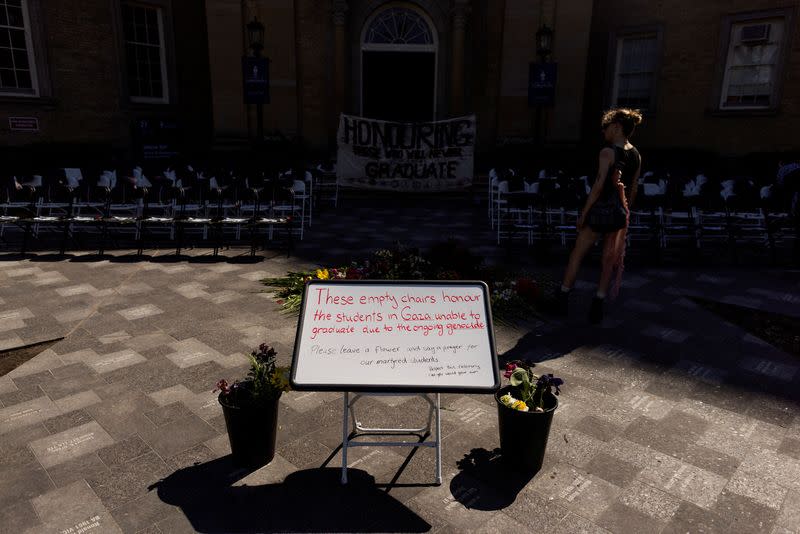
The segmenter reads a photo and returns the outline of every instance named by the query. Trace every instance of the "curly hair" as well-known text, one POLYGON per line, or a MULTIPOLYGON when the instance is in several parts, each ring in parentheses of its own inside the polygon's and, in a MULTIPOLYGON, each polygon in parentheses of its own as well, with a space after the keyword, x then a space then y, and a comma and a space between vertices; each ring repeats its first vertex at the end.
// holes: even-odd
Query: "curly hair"
POLYGON ((643 117, 642 113, 638 110, 627 108, 613 108, 608 110, 603 114, 602 121, 603 128, 612 123, 617 123, 622 126, 624 135, 627 137, 631 136, 636 126, 642 123, 643 117))

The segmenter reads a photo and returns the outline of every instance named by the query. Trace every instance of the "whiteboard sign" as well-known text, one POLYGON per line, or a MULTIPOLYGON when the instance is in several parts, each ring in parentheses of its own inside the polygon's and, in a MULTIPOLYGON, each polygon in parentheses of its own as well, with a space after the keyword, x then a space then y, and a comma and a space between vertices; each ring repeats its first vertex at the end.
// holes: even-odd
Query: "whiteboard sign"
POLYGON ((409 392, 459 391, 488 392, 500 387, 487 287, 483 282, 445 281, 426 282, 364 281, 349 280, 333 281, 316 281, 307 282, 300 314, 291 375, 292 387, 299 390, 325 390, 409 392))

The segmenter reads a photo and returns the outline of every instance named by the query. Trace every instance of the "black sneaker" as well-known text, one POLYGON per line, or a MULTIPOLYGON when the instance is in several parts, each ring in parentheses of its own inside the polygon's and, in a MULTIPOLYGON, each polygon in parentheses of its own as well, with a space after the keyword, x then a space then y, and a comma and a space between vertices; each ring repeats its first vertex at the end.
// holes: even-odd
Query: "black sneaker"
POLYGON ((604 299, 595 296, 592 301, 589 313, 589 320, 591 324, 600 324, 603 319, 603 309, 604 299))
POLYGON ((568 311, 569 298, 570 292, 568 291, 566 292, 558 288, 555 291, 554 300, 553 311, 555 315, 562 316, 568 316, 568 311))

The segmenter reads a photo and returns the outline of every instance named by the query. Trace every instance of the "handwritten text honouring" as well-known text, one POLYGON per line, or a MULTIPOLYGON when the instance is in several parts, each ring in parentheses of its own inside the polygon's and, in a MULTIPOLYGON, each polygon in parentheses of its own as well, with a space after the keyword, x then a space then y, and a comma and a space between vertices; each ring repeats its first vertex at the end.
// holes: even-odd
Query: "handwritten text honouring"
POLYGON ((491 360, 486 356, 492 354, 488 332, 488 306, 483 288, 480 284, 427 284, 411 285, 328 283, 314 283, 307 290, 299 349, 305 363, 325 380, 323 368, 332 373, 348 373, 352 376, 372 377, 380 383, 393 383, 397 377, 405 377, 410 381, 454 384, 462 382, 494 380, 491 360))

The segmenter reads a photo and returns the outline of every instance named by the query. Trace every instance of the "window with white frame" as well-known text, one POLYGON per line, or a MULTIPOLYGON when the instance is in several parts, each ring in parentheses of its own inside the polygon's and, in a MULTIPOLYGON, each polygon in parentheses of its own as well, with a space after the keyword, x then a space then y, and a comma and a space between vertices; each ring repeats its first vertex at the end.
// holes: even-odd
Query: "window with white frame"
POLYGON ((655 96, 654 91, 658 49, 657 33, 647 33, 621 36, 617 40, 615 70, 612 94, 612 106, 639 108, 644 110, 651 108, 655 96))
POLYGON ((168 92, 162 9, 155 7, 126 1, 122 6, 122 18, 125 44, 128 90, 131 100, 135 102, 152 103, 168 103, 168 92))
POLYGON ((784 18, 746 21, 731 24, 730 35, 720 101, 720 108, 749 109, 768 108, 774 106, 775 87, 778 82, 779 60, 784 37, 784 18))
POLYGON ((35 64, 30 33, 30 25, 26 0, 0 0, 0 94, 29 96, 38 94, 35 64))

